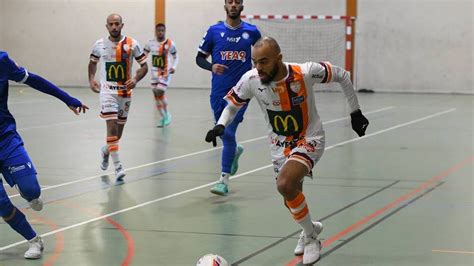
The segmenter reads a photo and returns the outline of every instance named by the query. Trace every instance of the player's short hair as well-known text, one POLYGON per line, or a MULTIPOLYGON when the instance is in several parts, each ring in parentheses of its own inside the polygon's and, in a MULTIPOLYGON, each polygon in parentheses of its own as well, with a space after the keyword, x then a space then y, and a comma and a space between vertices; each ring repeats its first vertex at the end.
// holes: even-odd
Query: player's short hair
MULTIPOLYGON (((225 5, 226 4, 228 0, 224 0, 225 5)), ((244 0, 240 0, 243 5, 244 0)))
POLYGON ((121 23, 122 23, 122 19, 121 15, 120 15, 117 13, 113 13, 111 14, 107 17, 106 22, 108 22, 109 18, 111 18, 115 16, 117 16, 119 18, 120 22, 121 23))
POLYGON ((255 43, 254 47, 260 47, 264 45, 264 44, 268 44, 273 50, 274 51, 279 54, 281 51, 280 47, 278 43, 274 38, 267 36, 263 36, 255 43))
POLYGON ((166 27, 164 23, 159 23, 155 25, 155 29, 160 28, 158 27, 163 27, 166 31, 166 27))

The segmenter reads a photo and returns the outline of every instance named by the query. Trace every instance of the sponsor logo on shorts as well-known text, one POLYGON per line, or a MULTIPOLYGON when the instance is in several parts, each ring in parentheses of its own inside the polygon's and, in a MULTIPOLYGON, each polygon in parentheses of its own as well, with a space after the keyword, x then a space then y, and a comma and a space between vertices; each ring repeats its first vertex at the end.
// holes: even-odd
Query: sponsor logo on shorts
POLYGON ((27 165, 31 170, 31 163, 29 162, 26 164, 24 164, 16 166, 9 166, 8 169, 9 173, 12 174, 26 169, 27 165))

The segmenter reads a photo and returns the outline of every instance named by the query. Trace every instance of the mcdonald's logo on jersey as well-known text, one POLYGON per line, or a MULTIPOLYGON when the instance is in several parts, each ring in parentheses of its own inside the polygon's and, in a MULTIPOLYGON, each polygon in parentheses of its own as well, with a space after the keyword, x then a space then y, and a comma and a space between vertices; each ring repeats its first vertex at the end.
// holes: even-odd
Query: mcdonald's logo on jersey
POLYGON ((270 123, 274 132, 279 135, 288 136, 292 136, 297 134, 301 132, 303 128, 303 124, 302 117, 300 111, 296 110, 290 111, 273 111, 267 109, 268 114, 270 123))
POLYGON ((125 82, 127 79, 127 67, 126 62, 107 62, 105 63, 106 69, 106 80, 112 82, 125 82))
POLYGON ((162 69, 164 69, 165 65, 165 56, 163 55, 153 55, 152 58, 152 66, 155 67, 162 69))

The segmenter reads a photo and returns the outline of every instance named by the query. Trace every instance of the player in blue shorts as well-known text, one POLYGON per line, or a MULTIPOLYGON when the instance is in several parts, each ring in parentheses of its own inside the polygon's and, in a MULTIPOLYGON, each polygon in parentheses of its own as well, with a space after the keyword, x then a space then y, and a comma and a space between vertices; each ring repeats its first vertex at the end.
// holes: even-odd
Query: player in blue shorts
MULTIPOLYGON (((218 23, 209 27, 200 44, 196 58, 196 63, 202 68, 212 72, 212 85, 210 97, 210 102, 214 115, 215 121, 218 120, 227 103, 223 98, 236 83, 238 82, 242 75, 252 68, 251 53, 251 48, 261 36, 257 27, 241 20, 240 15, 244 7, 243 0, 225 0, 224 8, 227 14, 226 21, 218 23), (206 60, 210 54, 212 58, 212 63, 206 60)), ((237 172, 238 166, 238 160, 243 151, 243 147, 237 144, 235 136, 238 124, 243 121, 243 117, 246 110, 246 106, 240 110, 235 119, 230 125, 226 127, 224 134, 221 137, 223 144, 223 148, 221 165, 222 169, 219 181, 211 190, 212 193, 219 195, 226 195, 228 192, 229 177, 237 172)))
MULTIPOLYGON (((40 197, 41 190, 37 178, 35 168, 24 147, 22 139, 16 130, 16 124, 14 119, 7 106, 8 96, 8 81, 10 80, 26 84, 35 89, 44 93, 49 94, 61 100, 77 115, 81 112, 85 112, 88 107, 84 105, 78 100, 70 96, 53 84, 39 76, 29 72, 12 61, 6 52, 0 50, 0 170, 6 183, 12 187, 16 185, 22 197, 28 201, 32 209, 39 212, 43 207, 43 203, 40 197)), ((23 213, 12 204, 4 188, 2 179, 0 179, 0 215, 4 220, 9 225, 29 242, 29 248, 23 256, 27 259, 37 259, 41 258, 43 249, 43 242, 40 236, 34 231, 23 213)))

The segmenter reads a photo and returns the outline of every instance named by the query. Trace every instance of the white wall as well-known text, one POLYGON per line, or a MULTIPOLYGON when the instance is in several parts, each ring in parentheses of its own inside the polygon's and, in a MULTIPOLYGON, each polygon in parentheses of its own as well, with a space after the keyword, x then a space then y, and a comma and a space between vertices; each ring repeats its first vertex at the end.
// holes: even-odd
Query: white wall
POLYGON ((150 0, 0 0, 4 4, 0 15, 4 24, 3 49, 7 50, 18 63, 27 67, 30 71, 42 74, 58 84, 65 85, 88 85, 87 72, 87 67, 92 46, 98 38, 109 36, 105 26, 107 16, 111 13, 118 13, 122 15, 125 24, 123 33, 137 39, 141 42, 148 39, 154 31, 154 1, 150 0))
POLYGON ((474 93, 473 84, 473 5, 473 0, 359 0, 359 15, 357 33, 358 86, 373 89, 378 91, 425 92, 445 92, 474 93))
POLYGON ((3 44, 3 34, 4 16, 3 17, 4 10, 4 4, 3 0, 0 0, 0 50, 4 49, 3 44))
MULTIPOLYGON (((473 93, 473 0, 359 0, 359 15, 357 27, 357 85, 378 91, 425 92, 448 92, 473 93)), ((8 51, 20 63, 60 84, 69 85, 87 85, 87 66, 90 49, 95 40, 106 35, 105 18, 109 13, 117 12, 123 15, 125 25, 124 33, 137 39, 142 43, 153 37, 154 11, 154 0, 0 0, 0 44, 0 48, 8 51)), ((210 87, 210 73, 197 67, 194 62, 198 44, 209 25, 225 18, 224 0, 166 0, 167 36, 176 41, 180 55, 180 64, 172 82, 172 87, 210 87)), ((245 0, 244 14, 314 14, 341 15, 345 13, 345 0, 245 0)), ((139 86, 148 86, 147 78, 139 86)))

